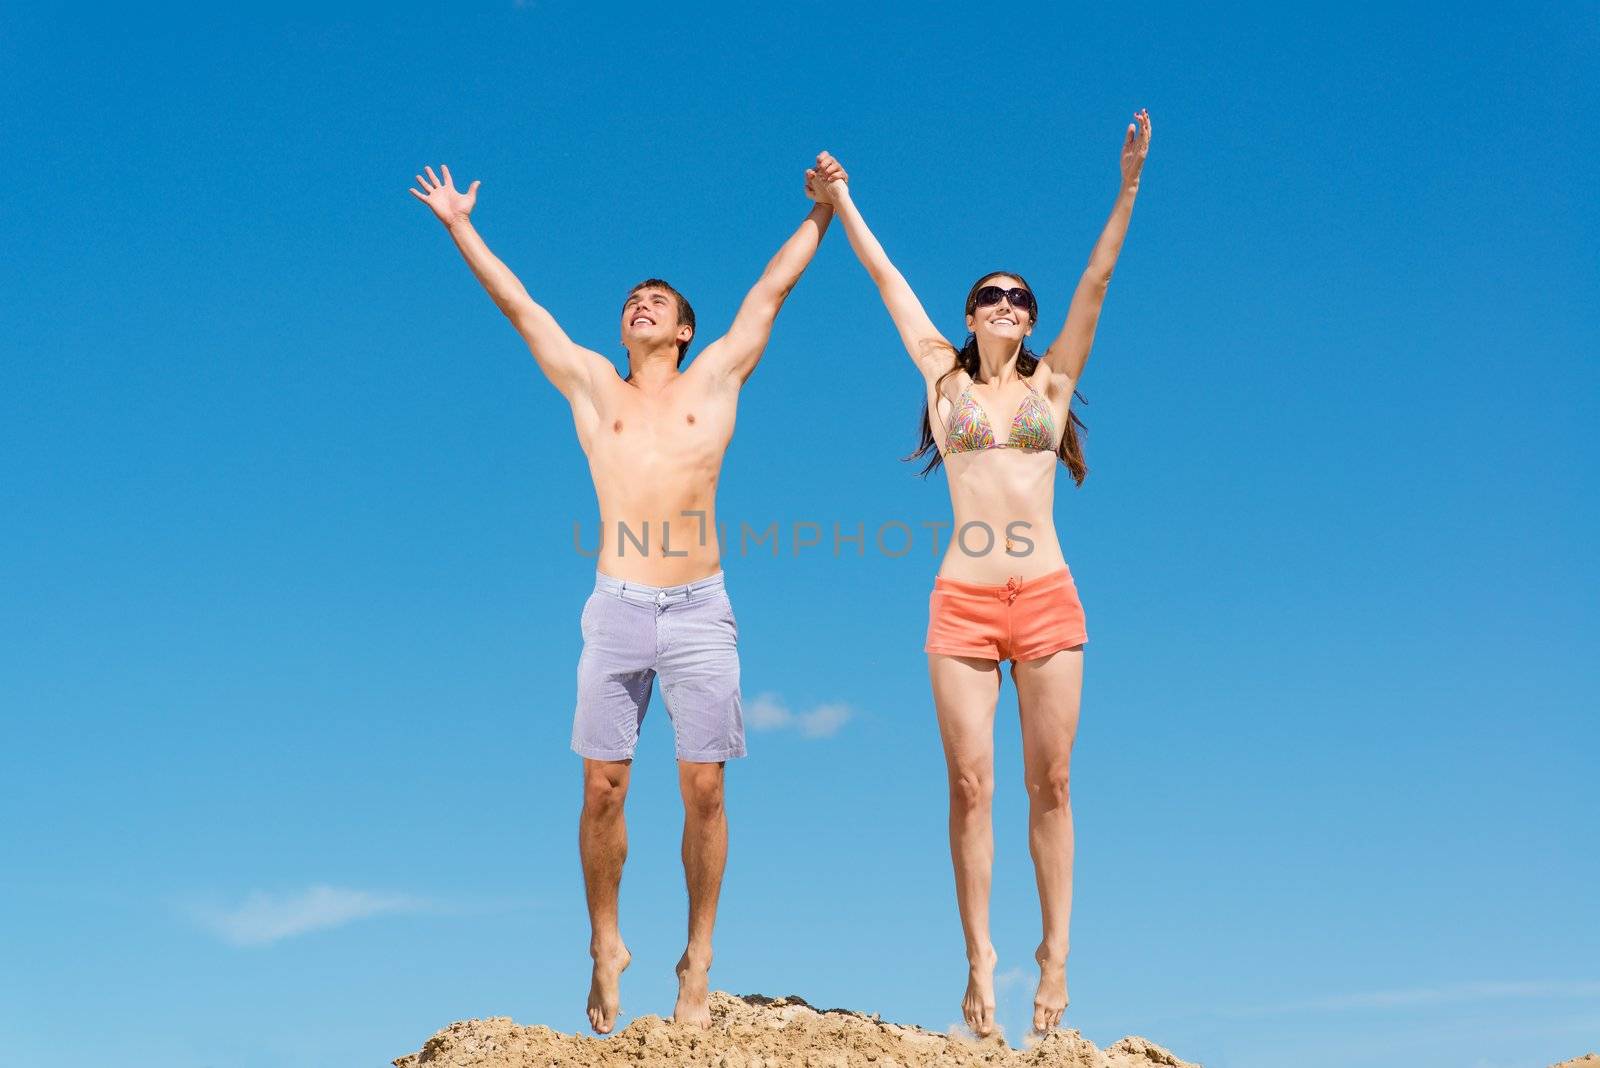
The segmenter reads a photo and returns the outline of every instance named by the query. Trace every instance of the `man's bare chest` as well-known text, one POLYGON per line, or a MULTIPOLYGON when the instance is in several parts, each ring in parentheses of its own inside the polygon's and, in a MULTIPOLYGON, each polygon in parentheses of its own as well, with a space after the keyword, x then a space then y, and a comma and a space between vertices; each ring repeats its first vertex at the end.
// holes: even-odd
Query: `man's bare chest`
POLYGON ((702 391, 680 389, 652 395, 619 390, 597 403, 591 446, 606 453, 633 451, 661 455, 701 456, 709 452, 721 453, 731 436, 735 413, 734 398, 702 391))

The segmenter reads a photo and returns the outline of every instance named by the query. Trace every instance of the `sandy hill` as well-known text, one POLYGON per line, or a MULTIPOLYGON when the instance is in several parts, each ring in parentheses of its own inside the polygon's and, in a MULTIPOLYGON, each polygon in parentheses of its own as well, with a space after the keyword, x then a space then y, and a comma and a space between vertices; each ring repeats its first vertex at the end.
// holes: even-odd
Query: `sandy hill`
POLYGON ((676 1026, 657 1016, 639 1016, 615 1036, 604 1039, 565 1034, 542 1026, 521 1027, 504 1017, 456 1022, 430 1038, 419 1052, 392 1061, 397 1068, 605 1068, 612 1066, 702 1066, 717 1068, 1007 1068, 1200 1068, 1139 1037, 1124 1038, 1102 1051, 1072 1030, 1053 1033, 1027 1049, 1013 1051, 998 1037, 977 1041, 884 1022, 877 1017, 840 1009, 817 1010, 797 996, 773 999, 755 995, 739 997, 715 991, 711 996, 712 1027, 709 1032, 676 1026))

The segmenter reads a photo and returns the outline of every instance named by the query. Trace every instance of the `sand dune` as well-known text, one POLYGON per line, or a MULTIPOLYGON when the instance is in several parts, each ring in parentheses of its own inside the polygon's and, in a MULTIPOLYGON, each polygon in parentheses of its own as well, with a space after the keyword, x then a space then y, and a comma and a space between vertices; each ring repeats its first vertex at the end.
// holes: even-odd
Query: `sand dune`
POLYGON ((1053 1033, 1027 1049, 1011 1050, 997 1037, 977 1041, 884 1022, 877 1017, 839 1009, 817 1010, 797 996, 776 999, 711 993, 712 1028, 707 1032, 674 1025, 657 1016, 638 1017, 613 1038, 601 1039, 561 1033, 542 1026, 519 1027, 507 1016, 458 1022, 432 1036, 419 1052, 393 1060, 397 1068, 606 1068, 610 1066, 704 1066, 716 1068, 1023 1068, 1200 1068, 1141 1038, 1127 1037, 1101 1051, 1073 1030, 1053 1033))

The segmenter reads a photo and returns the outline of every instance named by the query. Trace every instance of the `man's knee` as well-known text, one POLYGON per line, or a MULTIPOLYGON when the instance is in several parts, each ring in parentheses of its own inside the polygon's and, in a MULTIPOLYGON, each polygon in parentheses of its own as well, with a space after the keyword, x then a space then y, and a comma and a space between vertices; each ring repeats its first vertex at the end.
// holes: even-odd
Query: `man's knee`
POLYGON ((600 816, 614 815, 622 810, 628 787, 630 765, 620 762, 586 761, 584 769, 584 810, 586 814, 600 816))
POLYGON ((685 764, 680 776, 682 793, 687 816, 700 819, 712 819, 722 814, 724 807, 723 782, 723 770, 721 764, 685 764))

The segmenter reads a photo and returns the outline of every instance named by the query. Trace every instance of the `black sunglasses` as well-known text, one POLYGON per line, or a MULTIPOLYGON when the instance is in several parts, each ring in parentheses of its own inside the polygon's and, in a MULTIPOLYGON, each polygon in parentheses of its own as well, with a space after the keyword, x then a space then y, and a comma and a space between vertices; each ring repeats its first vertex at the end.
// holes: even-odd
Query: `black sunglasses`
POLYGON ((1003 299, 1008 300, 1012 306, 1025 309, 1032 313, 1036 307, 1034 297, 1028 290, 1021 288, 1004 289, 994 285, 986 285, 977 290, 974 296, 974 307, 985 307, 997 304, 1003 299))

